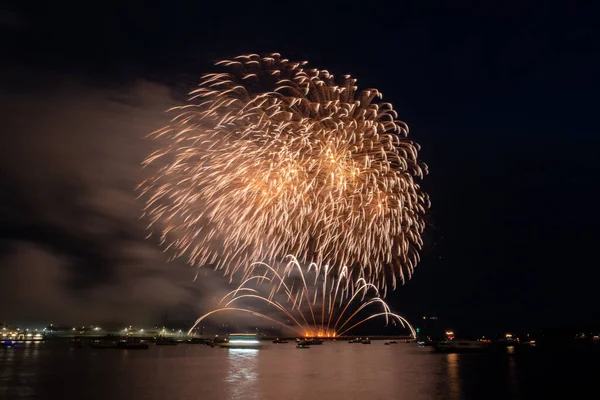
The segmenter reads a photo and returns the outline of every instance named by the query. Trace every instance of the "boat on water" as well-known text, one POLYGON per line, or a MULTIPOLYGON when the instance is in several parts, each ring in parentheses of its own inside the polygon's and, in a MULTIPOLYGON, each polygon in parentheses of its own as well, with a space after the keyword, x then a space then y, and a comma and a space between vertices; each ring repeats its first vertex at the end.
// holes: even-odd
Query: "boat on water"
POLYGON ((158 337, 156 340, 156 345, 165 346, 173 346, 178 344, 178 342, 176 340, 168 338, 162 337, 158 337))
POLYGON ((99 349, 106 348, 117 348, 117 340, 96 339, 98 340, 91 340, 90 345, 91 348, 101 348, 99 349))
POLYGON ((317 338, 310 338, 305 340, 308 341, 310 345, 321 345, 325 342, 321 339, 317 338))
POLYGON ((210 339, 198 338, 190 338, 192 339, 188 339, 187 342, 189 344, 198 344, 203 345, 210 346, 214 347, 214 341, 210 339))
POLYGON ((135 338, 129 338, 122 340, 117 343, 117 348, 128 349, 146 349, 150 348, 148 342, 135 338))
POLYGON ((368 338, 366 338, 362 340, 361 343, 364 344, 371 344, 371 340, 368 338))
POLYGON ((213 344, 219 345, 228 341, 227 337, 219 337, 217 334, 212 341, 213 344))
POLYGON ((272 342, 275 344, 285 344, 289 343, 288 341, 280 339, 281 338, 277 338, 272 342))
POLYGON ((299 340, 301 341, 297 341, 296 348, 301 349, 305 349, 310 348, 310 341, 306 340, 299 340))
POLYGON ((262 347, 260 342, 257 338, 255 334, 249 334, 238 333, 234 334, 230 334, 227 339, 222 342, 218 343, 219 346, 225 348, 238 348, 257 349, 262 347))
POLYGON ((484 352, 489 349, 489 345, 483 342, 474 340, 456 340, 452 339, 454 340, 450 340, 433 344, 432 346, 436 352, 445 353, 473 353, 484 352))
POLYGON ((356 338, 351 340, 347 343, 360 343, 362 342, 362 338, 356 338))
POLYGON ((93 348, 103 349, 108 348, 117 348, 117 344, 121 339, 122 338, 118 336, 108 335, 104 337, 99 339, 94 339, 90 341, 90 346, 93 348))

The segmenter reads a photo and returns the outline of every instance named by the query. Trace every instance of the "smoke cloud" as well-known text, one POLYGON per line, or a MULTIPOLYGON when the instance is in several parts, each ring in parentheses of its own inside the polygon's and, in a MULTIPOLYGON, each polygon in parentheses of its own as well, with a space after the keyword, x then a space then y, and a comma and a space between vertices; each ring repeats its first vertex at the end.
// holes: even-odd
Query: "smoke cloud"
POLYGON ((155 241, 147 240, 144 223, 140 218, 142 205, 136 198, 135 188, 145 173, 139 165, 152 148, 144 136, 168 122, 165 110, 175 103, 171 90, 163 85, 143 81, 114 88, 100 88, 74 81, 53 83, 12 85, 13 89, 0 93, 0 111, 4 117, 2 144, 0 148, 0 278, 0 320, 22 323, 45 323, 56 322, 89 323, 107 321, 125 321, 131 323, 146 323, 163 320, 167 314, 169 320, 189 321, 214 304, 216 298, 228 287, 225 279, 210 270, 201 271, 199 279, 193 282, 196 270, 179 262, 169 263, 155 241))

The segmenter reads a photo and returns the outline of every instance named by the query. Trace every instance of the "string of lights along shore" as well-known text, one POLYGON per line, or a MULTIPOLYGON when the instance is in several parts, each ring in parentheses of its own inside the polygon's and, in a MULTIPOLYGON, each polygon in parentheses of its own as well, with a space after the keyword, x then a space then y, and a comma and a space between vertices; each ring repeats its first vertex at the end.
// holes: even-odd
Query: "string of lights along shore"
POLYGON ((139 187, 140 196, 145 200, 144 216, 148 222, 149 235, 158 236, 164 249, 174 258, 183 258, 192 266, 210 266, 233 278, 239 270, 247 271, 252 263, 263 262, 275 265, 290 254, 305 264, 327 265, 338 277, 342 272, 351 279, 361 279, 380 288, 394 287, 411 276, 419 260, 425 215, 430 203, 419 183, 428 170, 418 157, 419 145, 408 139, 408 126, 399 119, 391 104, 382 101, 382 93, 375 89, 358 90, 355 79, 348 75, 336 76, 327 71, 310 67, 307 62, 289 61, 277 53, 262 57, 254 54, 217 62, 215 67, 218 71, 204 75, 198 87, 191 91, 188 103, 169 110, 174 115, 169 125, 149 135, 158 149, 143 162, 149 173, 139 187))

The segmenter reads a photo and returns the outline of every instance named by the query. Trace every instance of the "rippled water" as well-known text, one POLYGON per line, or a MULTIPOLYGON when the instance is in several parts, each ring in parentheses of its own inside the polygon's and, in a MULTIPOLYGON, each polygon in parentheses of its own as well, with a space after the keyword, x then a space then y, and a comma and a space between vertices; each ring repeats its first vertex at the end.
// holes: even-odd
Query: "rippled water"
POLYGON ((296 349, 293 344, 271 344, 260 350, 230 350, 199 345, 153 346, 148 350, 131 350, 74 348, 58 343, 34 343, 17 348, 0 348, 0 399, 108 399, 112 400, 137 399, 290 399, 505 399, 555 397, 558 393, 568 394, 570 398, 580 393, 598 399, 599 390, 595 384, 600 377, 598 356, 588 352, 515 351, 511 349, 491 354, 436 354, 427 349, 404 343, 388 346, 376 341, 372 345, 329 343, 307 349, 296 349))

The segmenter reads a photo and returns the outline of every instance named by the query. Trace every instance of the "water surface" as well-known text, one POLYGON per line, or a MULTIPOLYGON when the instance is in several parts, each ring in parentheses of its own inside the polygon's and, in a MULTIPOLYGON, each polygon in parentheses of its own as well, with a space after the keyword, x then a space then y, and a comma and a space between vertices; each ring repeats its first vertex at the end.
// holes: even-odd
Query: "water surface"
POLYGON ((596 383, 600 376, 597 353, 571 351, 517 351, 511 349, 490 354, 436 354, 427 349, 404 343, 387 346, 375 340, 371 345, 340 343, 328 343, 303 350, 294 348, 294 344, 269 344, 261 350, 211 348, 203 345, 153 346, 148 350, 135 350, 72 348, 63 343, 32 343, 16 348, 0 348, 0 399, 60 399, 64 400, 99 399, 121 400, 144 399, 254 399, 258 400, 357 399, 522 399, 554 397, 559 394, 598 398, 600 393, 596 383))

